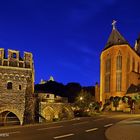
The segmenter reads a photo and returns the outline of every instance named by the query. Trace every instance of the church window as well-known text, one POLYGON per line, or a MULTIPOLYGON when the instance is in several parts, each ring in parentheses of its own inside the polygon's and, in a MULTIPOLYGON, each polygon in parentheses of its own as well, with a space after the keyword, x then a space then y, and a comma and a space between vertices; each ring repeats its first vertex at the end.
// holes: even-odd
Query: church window
POLYGON ((137 71, 139 74, 139 61, 138 63, 137 71))
POLYGON ((135 59, 133 57, 132 64, 132 71, 135 71, 135 59))
POLYGON ((106 74, 108 75, 105 75, 105 92, 110 92, 110 74, 106 74))
POLYGON ((118 92, 122 90, 122 57, 120 52, 119 51, 116 61, 116 91, 118 91, 118 92))
POLYGON ((130 72, 130 56, 128 56, 127 61, 127 72, 130 72))
POLYGON ((110 79, 111 65, 111 59, 109 55, 108 55, 106 60, 105 63, 105 92, 110 92, 110 79))
POLYGON ((122 57, 120 53, 119 53, 117 57, 117 61, 116 66, 117 64, 116 68, 117 66, 117 70, 121 70, 122 68, 122 57))
POLYGON ((122 72, 117 72, 116 75, 116 91, 120 92, 122 88, 122 72))
POLYGON ((7 84, 7 88, 8 90, 12 89, 12 82, 8 82, 7 84))

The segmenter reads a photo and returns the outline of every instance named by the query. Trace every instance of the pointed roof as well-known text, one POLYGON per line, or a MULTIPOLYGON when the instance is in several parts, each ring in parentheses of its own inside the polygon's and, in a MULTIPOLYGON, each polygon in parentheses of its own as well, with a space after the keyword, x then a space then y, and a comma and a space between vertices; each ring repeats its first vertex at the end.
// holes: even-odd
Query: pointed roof
POLYGON ((113 28, 111 33, 109 37, 106 45, 105 48, 106 49, 114 45, 117 45, 128 44, 128 43, 125 39, 119 32, 115 27, 116 21, 113 21, 112 26, 113 24, 113 28))

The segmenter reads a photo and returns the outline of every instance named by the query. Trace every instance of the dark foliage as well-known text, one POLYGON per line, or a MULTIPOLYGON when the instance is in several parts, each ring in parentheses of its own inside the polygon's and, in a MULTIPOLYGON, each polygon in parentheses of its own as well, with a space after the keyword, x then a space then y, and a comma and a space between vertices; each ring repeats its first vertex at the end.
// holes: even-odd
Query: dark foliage
POLYGON ((35 93, 51 93, 59 96, 66 97, 67 97, 69 102, 71 103, 75 102, 76 96, 77 98, 82 89, 85 91, 86 91, 93 96, 95 95, 95 88, 91 86, 87 87, 83 87, 78 83, 73 82, 66 84, 68 85, 64 85, 61 83, 59 83, 55 81, 49 81, 43 84, 36 84, 35 87, 35 93))

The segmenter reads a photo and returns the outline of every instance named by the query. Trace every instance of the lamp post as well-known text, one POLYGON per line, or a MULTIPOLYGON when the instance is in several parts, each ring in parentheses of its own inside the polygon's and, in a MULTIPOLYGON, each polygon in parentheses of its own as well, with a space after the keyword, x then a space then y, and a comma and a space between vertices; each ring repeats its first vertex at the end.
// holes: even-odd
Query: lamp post
POLYGON ((84 100, 83 99, 82 95, 80 98, 80 101, 84 100))

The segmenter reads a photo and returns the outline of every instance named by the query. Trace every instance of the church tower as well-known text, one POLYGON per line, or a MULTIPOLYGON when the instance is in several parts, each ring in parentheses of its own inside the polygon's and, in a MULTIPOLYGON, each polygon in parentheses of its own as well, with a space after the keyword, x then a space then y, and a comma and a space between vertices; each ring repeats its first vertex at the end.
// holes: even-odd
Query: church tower
POLYGON ((106 99, 107 100, 112 96, 121 96, 121 97, 125 95, 130 83, 130 72, 136 69, 135 65, 134 68, 132 67, 131 63, 137 59, 137 62, 139 62, 139 58, 136 53, 132 49, 126 40, 120 33, 116 28, 116 21, 113 21, 112 26, 113 24, 113 27, 110 35, 104 49, 103 50, 100 56, 100 102, 101 100, 104 104, 106 99), (132 57, 129 56, 132 55, 132 57))

